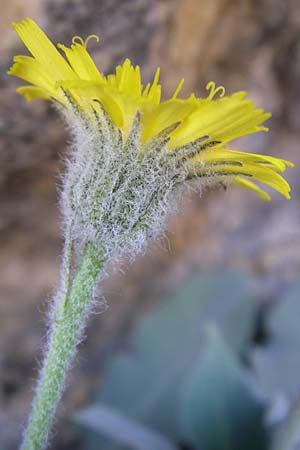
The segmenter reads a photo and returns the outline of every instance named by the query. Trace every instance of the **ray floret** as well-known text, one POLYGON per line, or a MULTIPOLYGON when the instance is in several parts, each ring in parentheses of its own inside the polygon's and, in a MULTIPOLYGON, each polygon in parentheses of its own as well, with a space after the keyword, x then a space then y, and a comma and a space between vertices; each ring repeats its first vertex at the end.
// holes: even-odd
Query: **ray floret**
POLYGON ((32 56, 17 55, 8 73, 17 76, 31 84, 17 88, 19 92, 28 99, 45 98, 51 99, 67 109, 76 107, 89 122, 95 126, 95 116, 101 115, 100 104, 125 139, 128 135, 138 111, 140 115, 140 139, 137 145, 141 154, 145 154, 145 148, 166 130, 169 130, 163 152, 167 155, 184 153, 184 148, 193 147, 193 151, 186 151, 185 166, 189 179, 192 173, 217 184, 222 180, 227 183, 239 184, 254 190, 265 199, 271 198, 256 182, 264 183, 289 198, 289 186, 280 173, 293 164, 286 160, 267 155, 248 153, 227 148, 228 143, 234 139, 250 133, 267 130, 264 122, 271 116, 262 109, 255 107, 254 103, 246 98, 247 92, 237 92, 231 95, 225 95, 225 90, 223 86, 216 87, 215 82, 209 82, 206 87, 209 92, 207 97, 199 98, 192 94, 186 98, 178 98, 184 79, 180 81, 172 96, 165 100, 161 100, 161 86, 159 82, 160 68, 157 69, 152 82, 143 86, 139 66, 133 66, 128 58, 121 64, 117 66, 114 73, 105 75, 99 71, 87 49, 89 39, 99 37, 92 35, 85 40, 75 35, 70 47, 60 44, 55 46, 31 17, 12 24, 32 56), (199 142, 198 149, 196 143, 206 136, 206 144, 199 142))

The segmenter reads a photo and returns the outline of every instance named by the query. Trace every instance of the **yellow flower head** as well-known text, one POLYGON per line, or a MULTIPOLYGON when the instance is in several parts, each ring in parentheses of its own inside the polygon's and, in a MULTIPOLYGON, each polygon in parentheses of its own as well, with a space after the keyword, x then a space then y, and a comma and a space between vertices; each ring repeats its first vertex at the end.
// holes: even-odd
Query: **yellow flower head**
POLYGON ((159 67, 156 71, 152 83, 142 84, 139 65, 134 67, 128 59, 116 67, 115 73, 106 76, 99 71, 87 50, 89 40, 98 36, 91 35, 85 40, 75 35, 69 48, 59 43, 56 48, 46 35, 31 18, 12 24, 32 56, 17 55, 8 73, 17 76, 31 84, 19 87, 17 91, 29 99, 42 98, 53 99, 67 109, 71 106, 79 111, 88 120, 95 123, 97 116, 104 111, 120 131, 124 139, 128 137, 138 113, 140 130, 140 148, 145 152, 158 136, 165 138, 163 150, 167 156, 177 158, 178 164, 183 164, 188 178, 214 179, 216 183, 228 182, 242 185, 254 190, 265 199, 270 199, 270 195, 258 185, 257 181, 269 185, 289 199, 290 186, 279 173, 294 164, 284 159, 234 150, 228 147, 230 141, 243 135, 267 129, 262 123, 271 116, 246 98, 247 92, 238 92, 227 96, 223 87, 216 87, 212 81, 206 85, 209 92, 207 98, 199 98, 192 94, 185 99, 178 96, 183 83, 182 79, 171 98, 162 101, 159 80, 159 67))

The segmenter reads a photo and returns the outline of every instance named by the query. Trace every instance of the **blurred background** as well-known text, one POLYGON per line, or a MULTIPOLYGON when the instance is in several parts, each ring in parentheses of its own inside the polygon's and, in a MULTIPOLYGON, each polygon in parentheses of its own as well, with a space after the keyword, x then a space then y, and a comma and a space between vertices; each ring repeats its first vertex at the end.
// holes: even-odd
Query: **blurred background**
POLYGON ((59 180, 69 136, 56 111, 47 102, 28 103, 14 92, 20 82, 5 75, 14 55, 25 51, 9 22, 28 15, 37 20, 55 42, 70 43, 73 35, 100 34, 100 45, 91 40, 89 48, 101 70, 108 73, 127 56, 141 66, 145 82, 150 80, 157 65, 161 66, 163 96, 171 95, 180 78, 186 78, 182 94, 206 95, 204 87, 210 79, 225 86, 227 93, 245 89, 257 104, 272 112, 270 131, 241 139, 233 148, 272 154, 292 160, 299 166, 286 174, 292 186, 292 200, 288 201, 274 193, 272 203, 264 202, 253 193, 237 187, 190 196, 180 214, 170 221, 168 234, 122 273, 114 270, 100 291, 109 306, 104 313, 94 315, 90 321, 86 337, 69 380, 51 446, 51 450, 107 450, 111 449, 168 450, 268 450, 295 450, 300 448, 300 415, 298 408, 300 389, 300 285, 300 175, 300 4, 297 0, 11 0, 0 0, 1 13, 0 70, 0 386, 0 450, 13 450, 17 446, 33 392, 33 385, 46 336, 45 323, 48 301, 57 282, 61 244, 58 199, 59 180))

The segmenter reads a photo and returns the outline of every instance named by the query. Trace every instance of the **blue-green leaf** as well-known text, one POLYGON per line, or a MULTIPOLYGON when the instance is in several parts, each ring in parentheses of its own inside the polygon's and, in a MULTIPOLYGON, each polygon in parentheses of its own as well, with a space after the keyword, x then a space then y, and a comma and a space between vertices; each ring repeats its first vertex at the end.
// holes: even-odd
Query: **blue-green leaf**
POLYGON ((188 443, 192 444, 193 448, 201 450, 266 450, 266 433, 263 425, 264 403, 255 390, 250 380, 249 375, 240 365, 235 355, 224 341, 215 327, 209 327, 207 337, 208 343, 203 356, 198 359, 193 371, 188 376, 183 386, 181 400, 179 407, 181 414, 181 422, 183 433, 188 443))
POLYGON ((284 394, 291 398, 299 391, 300 381, 300 354, 299 350, 300 342, 300 285, 296 284, 286 294, 275 306, 271 311, 267 320, 266 326, 269 339, 266 345, 259 346, 252 351, 251 356, 252 362, 257 375, 258 380, 265 391, 270 397, 275 394, 284 394))
POLYGON ((78 423, 97 433, 99 442, 98 447, 99 449, 102 442, 100 436, 110 437, 113 441, 124 447, 134 450, 179 450, 176 446, 164 436, 159 433, 144 426, 136 421, 130 419, 123 414, 106 405, 99 404, 87 407, 78 414, 74 416, 74 420, 78 423))

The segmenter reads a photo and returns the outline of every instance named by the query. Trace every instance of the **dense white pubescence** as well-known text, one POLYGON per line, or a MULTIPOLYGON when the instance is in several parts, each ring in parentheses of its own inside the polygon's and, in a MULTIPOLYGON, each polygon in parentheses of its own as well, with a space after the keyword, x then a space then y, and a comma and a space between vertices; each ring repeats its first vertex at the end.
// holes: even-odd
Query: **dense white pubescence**
POLYGON ((140 133, 140 115, 136 115, 131 129, 125 139, 122 131, 115 126, 104 110, 100 107, 94 118, 85 119, 73 107, 67 114, 67 120, 72 129, 73 144, 62 191, 62 209, 66 223, 72 223, 73 240, 80 248, 89 241, 100 241, 105 257, 113 257, 125 253, 136 253, 144 247, 148 240, 158 236, 164 231, 169 214, 175 211, 181 189, 185 186, 188 172, 187 165, 181 163, 167 147, 169 135, 179 124, 175 124, 141 146, 140 133))

